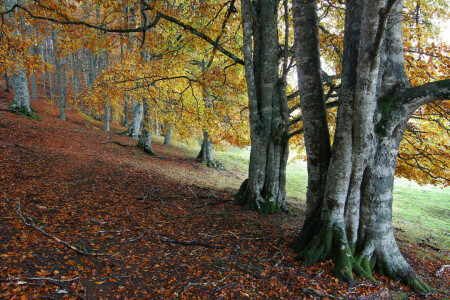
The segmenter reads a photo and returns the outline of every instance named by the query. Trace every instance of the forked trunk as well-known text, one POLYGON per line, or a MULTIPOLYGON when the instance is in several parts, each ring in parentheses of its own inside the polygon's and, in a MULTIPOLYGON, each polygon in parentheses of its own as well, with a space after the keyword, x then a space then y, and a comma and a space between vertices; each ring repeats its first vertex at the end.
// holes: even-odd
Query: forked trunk
MULTIPOLYGON (((402 256, 395 241, 392 224, 392 192, 397 154, 406 124, 413 112, 422 105, 432 101, 448 99, 450 95, 450 79, 413 88, 407 88, 403 60, 403 49, 401 43, 401 23, 402 1, 364 1, 348 0, 346 6, 346 14, 342 82, 337 124, 334 141, 321 202, 311 201, 310 197, 317 194, 317 190, 310 192, 312 185, 308 186, 308 206, 318 204, 308 210, 309 214, 300 233, 292 245, 304 262, 309 265, 321 260, 333 258, 337 275, 349 281, 353 281, 353 272, 373 281, 372 270, 375 266, 378 271, 419 290, 426 291, 431 290, 416 275, 402 256), (361 15, 366 22, 361 23, 361 15), (390 13, 390 18, 383 18, 390 13)), ((297 30, 297 62, 312 60, 312 55, 299 50, 309 45, 301 45, 308 40, 302 35, 308 30, 297 30)), ((306 127, 307 122, 317 120, 312 113, 314 107, 302 106, 306 148, 314 149, 317 145, 307 142, 306 132, 313 130, 306 127)), ((306 1, 298 0, 294 6, 294 19, 302 18, 305 25, 305 12, 308 8, 306 1)), ((307 72, 308 64, 297 64, 300 74, 307 72)), ((302 101, 308 101, 308 95, 302 97, 302 101)))

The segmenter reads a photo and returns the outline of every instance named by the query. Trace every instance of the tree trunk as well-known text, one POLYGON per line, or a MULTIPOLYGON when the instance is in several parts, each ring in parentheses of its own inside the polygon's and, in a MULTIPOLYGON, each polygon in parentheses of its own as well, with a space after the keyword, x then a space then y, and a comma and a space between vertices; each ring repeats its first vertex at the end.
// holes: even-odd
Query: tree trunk
POLYGON ((141 128, 141 124, 143 113, 143 108, 142 103, 137 103, 139 102, 132 101, 132 120, 129 128, 128 129, 126 134, 136 140, 139 140, 139 133, 141 128))
MULTIPOLYGON (((346 13, 342 80, 337 125, 324 188, 319 188, 323 194, 321 201, 316 189, 310 193, 312 186, 308 186, 307 198, 318 196, 318 202, 308 199, 308 206, 319 204, 308 209, 309 215, 301 231, 292 245, 307 265, 329 258, 334 260, 337 275, 349 281, 353 280, 352 272, 373 280, 371 273, 374 266, 382 273, 422 291, 429 291, 428 287, 417 277, 402 256, 395 241, 392 225, 392 192, 397 154, 406 123, 411 115, 421 104, 449 97, 450 80, 443 81, 416 88, 405 89, 405 77, 401 39, 401 22, 402 2, 388 1, 353 1, 346 2, 346 13), (365 22, 361 25, 361 15, 365 22), (313 216, 314 221, 309 220, 309 216, 313 216), (401 90, 393 88, 400 85, 401 90), (391 19, 386 18, 391 12, 391 19)), ((313 52, 301 51, 310 46, 310 39, 304 35, 309 31, 296 25, 314 24, 308 18, 308 11, 317 15, 316 8, 309 5, 303 0, 297 0, 294 4, 294 17, 296 26, 297 62, 314 60, 313 52)), ((308 120, 318 120, 313 115, 314 107, 308 106, 308 95, 302 97, 302 112, 305 134, 305 147, 313 150, 317 146, 307 142, 306 133, 315 129, 307 127, 308 120)), ((312 67, 305 63, 297 63, 300 77, 312 67)), ((299 78, 300 85, 311 78, 299 78)), ((314 143, 329 144, 316 138, 314 143)), ((319 83, 319 79, 314 79, 309 86, 319 83)), ((320 166, 311 166, 317 173, 320 166)), ((317 28, 313 31, 318 36, 317 28)))
POLYGON ((72 82, 74 94, 74 103, 77 103, 78 99, 79 88, 78 75, 78 53, 74 53, 73 52, 71 61, 72 75, 72 82))
MULTIPOLYGON (((46 72, 45 68, 43 68, 42 73, 43 92, 44 97, 46 94, 46 72)), ((45 45, 41 45, 40 50, 40 54, 42 58, 45 62, 46 59, 45 58, 44 49, 45 45)))
POLYGON ((164 139, 164 145, 171 145, 172 137, 172 126, 171 124, 167 124, 163 127, 165 127, 164 139))
POLYGON ((285 186, 286 180, 285 173, 288 156, 288 127, 289 119, 284 86, 279 76, 279 64, 278 57, 279 51, 277 19, 278 1, 274 0, 251 1, 245 0, 242 4, 242 16, 244 41, 245 75, 247 83, 250 114, 250 126, 251 148, 249 171, 248 179, 244 181, 234 199, 247 208, 264 213, 273 213, 286 209, 286 199, 285 186))
MULTIPOLYGON (((31 81, 32 99, 33 101, 37 101, 37 90, 36 77, 34 71, 33 72, 30 77, 31 81)), ((32 46, 30 51, 32 56, 34 56, 38 54, 38 50, 37 46, 32 46)))
POLYGON ((104 131, 110 132, 110 111, 109 106, 110 105, 106 104, 104 106, 104 112, 103 116, 104 122, 104 131))
POLYGON ((9 75, 6 71, 5 73, 5 81, 6 85, 5 88, 5 92, 10 93, 11 87, 11 80, 9 75))
POLYGON ((197 157, 197 161, 198 160, 203 164, 208 167, 219 168, 219 166, 213 158, 212 156, 213 148, 213 143, 209 134, 207 131, 203 130, 203 138, 202 142, 201 149, 197 157))
MULTIPOLYGON (((13 71, 13 77, 14 99, 11 108, 22 112, 26 115, 31 115, 32 111, 30 105, 30 96, 29 92, 28 81, 22 62, 19 58, 18 65, 15 71, 13 71)), ((4 3, 6 12, 12 8, 12 7, 18 3, 17 0, 8 0, 4 3)), ((17 29, 12 28, 13 35, 18 35, 17 29)))
POLYGON ((33 73, 30 77, 31 81, 32 98, 33 101, 37 101, 37 90, 36 77, 33 73))
POLYGON ((141 149, 146 153, 153 156, 156 156, 156 154, 153 150, 151 144, 152 140, 151 139, 152 135, 151 130, 152 130, 150 114, 148 102, 147 98, 143 98, 143 124, 142 131, 137 147, 141 149))

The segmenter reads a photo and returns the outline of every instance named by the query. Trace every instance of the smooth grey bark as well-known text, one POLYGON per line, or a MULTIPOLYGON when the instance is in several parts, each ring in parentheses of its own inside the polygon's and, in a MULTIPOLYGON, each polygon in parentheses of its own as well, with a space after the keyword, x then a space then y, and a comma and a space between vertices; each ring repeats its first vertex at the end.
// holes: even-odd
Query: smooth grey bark
POLYGON ((213 143, 211 138, 209 134, 206 130, 203 130, 203 137, 201 147, 201 149, 197 157, 197 161, 198 159, 203 164, 209 167, 218 168, 217 162, 213 159, 212 155, 213 149, 213 143))
POLYGON ((143 116, 143 107, 142 103, 132 101, 132 120, 126 134, 130 136, 132 136, 133 139, 138 140, 139 140, 139 134, 141 127, 141 123, 143 116))
MULTIPOLYGON (((159 129, 160 123, 159 125, 158 114, 158 109, 155 105, 155 116, 154 121, 155 135, 160 135, 159 129)), ((169 123, 168 126, 170 126, 169 131, 170 129, 169 144, 166 145, 170 145, 171 133, 171 126, 169 123)), ((164 143, 165 145, 165 142, 164 143)))
MULTIPOLYGON (((66 66, 66 58, 64 57, 60 58, 56 58, 56 53, 54 53, 55 57, 55 74, 57 82, 58 90, 58 100, 60 115, 60 119, 66 121, 65 107, 66 109, 66 76, 65 72, 66 66)), ((52 30, 52 39, 55 51, 56 52, 58 41, 55 30, 52 30)))
POLYGON ((104 131, 110 132, 110 112, 109 105, 107 104, 105 104, 104 107, 103 120, 104 118, 104 131))
POLYGON ((74 94, 74 100, 76 104, 78 100, 79 89, 78 70, 78 53, 74 53, 73 52, 71 61, 72 77, 72 82, 74 94))
POLYGON ((156 153, 153 151, 151 143, 152 133, 151 134, 152 128, 150 110, 147 98, 143 98, 143 124, 142 130, 137 147, 141 149, 146 153, 153 156, 156 156, 156 153))
POLYGON ((273 213, 286 208, 285 173, 288 155, 288 130, 289 119, 285 93, 285 86, 279 76, 279 51, 277 15, 279 1, 273 0, 265 0, 257 1, 243 0, 242 5, 242 17, 244 45, 243 49, 245 65, 245 77, 247 82, 249 103, 251 148, 249 171, 248 179, 244 181, 234 199, 247 208, 264 213, 273 213))
MULTIPOLYGON (((30 97, 28 83, 28 79, 24 70, 22 61, 18 57, 18 65, 14 71, 12 77, 13 77, 14 99, 11 108, 22 111, 25 115, 32 114, 30 104, 30 97)), ((16 0, 6 0, 4 4, 6 12, 10 9, 19 2, 16 0)), ((12 34, 16 35, 19 34, 14 28, 12 34)), ((9 16, 6 17, 9 18, 9 16)))
MULTIPOLYGON (((43 92, 43 95, 46 95, 47 84, 46 81, 46 70, 47 69, 43 68, 42 73, 43 92)), ((40 50, 40 54, 43 60, 46 61, 46 59, 44 50, 45 44, 43 46, 42 44, 39 50, 40 50)))
MULTIPOLYGON (((394 237, 392 225, 392 192, 397 154, 406 124, 413 112, 422 105, 432 101, 448 99, 450 95, 450 79, 436 82, 413 88, 407 88, 404 68, 402 38, 402 1, 350 1, 346 2, 346 13, 343 64, 342 89, 339 100, 338 121, 325 184, 322 203, 316 211, 316 222, 306 222, 292 245, 307 265, 322 260, 332 258, 338 275, 350 281, 354 280, 352 272, 373 280, 371 273, 374 266, 380 272, 405 283, 418 290, 429 291, 428 287, 419 279, 400 253, 394 237), (359 57, 355 63, 354 56, 359 57)), ((299 27, 295 32, 296 43, 301 47, 296 51, 297 61, 312 59, 312 55, 300 50, 308 47, 310 39, 305 36, 309 31, 299 27)), ((304 0, 297 0, 294 6, 294 19, 301 18, 304 26, 308 24, 305 14, 313 11, 304 0)), ((312 108, 305 105, 302 109, 303 119, 312 108)), ((297 64, 298 68, 310 69, 307 64, 297 64)), ((312 130, 305 127, 305 133, 312 130)), ((305 142, 306 147, 312 146, 305 142)))
POLYGON ((171 145, 172 143, 172 125, 170 124, 165 124, 165 133, 163 134, 164 138, 164 145, 171 145))

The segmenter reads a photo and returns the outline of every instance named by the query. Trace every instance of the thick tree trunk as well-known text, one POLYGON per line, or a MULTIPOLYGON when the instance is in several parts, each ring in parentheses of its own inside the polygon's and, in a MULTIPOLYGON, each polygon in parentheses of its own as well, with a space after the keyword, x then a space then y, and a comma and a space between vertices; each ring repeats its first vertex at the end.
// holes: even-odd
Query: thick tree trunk
MULTIPOLYGON (((22 112, 26 115, 31 115, 32 111, 30 105, 30 97, 28 83, 28 79, 24 70, 22 61, 19 59, 16 69, 13 73, 12 78, 13 76, 14 99, 11 108, 22 112)), ((6 12, 10 9, 19 2, 16 0, 8 0, 4 3, 6 12)), ((18 35, 17 29, 12 28, 12 35, 18 35)), ((11 16, 7 16, 8 20, 11 16)))
POLYGON ((145 98, 143 98, 143 121, 142 133, 141 133, 137 147, 141 149, 146 153, 153 156, 156 156, 156 153, 153 151, 151 143, 152 143, 152 139, 151 141, 152 135, 151 130, 152 130, 150 113, 149 109, 148 100, 145 98))
POLYGON ((126 134, 136 140, 139 140, 139 133, 141 128, 141 124, 143 113, 143 108, 142 103, 137 103, 139 102, 132 101, 132 120, 129 128, 128 129, 126 134))
POLYGON ((220 164, 216 164, 218 163, 213 159, 212 155, 213 149, 213 143, 211 138, 209 134, 206 130, 203 130, 203 138, 201 148, 199 153, 197 157, 197 160, 207 167, 220 168, 220 164))
MULTIPOLYGON (((418 278, 402 256, 395 241, 392 225, 392 192, 398 148, 407 122, 412 113, 420 106, 428 102, 450 97, 450 79, 410 89, 405 89, 406 80, 403 61, 401 39, 401 20, 402 2, 386 1, 347 1, 345 30, 342 83, 338 113, 338 120, 322 203, 313 215, 317 218, 314 223, 306 221, 300 234, 294 242, 293 247, 307 264, 312 264, 320 260, 333 258, 338 276, 350 281, 354 280, 352 272, 373 280, 371 273, 374 266, 380 272, 405 283, 418 290, 429 291, 428 287, 418 278), (385 18, 392 8, 391 19, 385 18), (361 26, 361 15, 366 20, 361 26), (357 64, 353 58, 358 57, 357 64)), ((298 0, 294 8, 294 18, 301 18, 305 21, 308 6, 302 0, 298 0)), ((307 60, 312 57, 301 50, 301 44, 296 53, 298 63, 302 59, 307 60)), ((305 119, 313 108, 306 106, 302 108, 305 132, 313 130, 306 127, 305 119)), ((307 30, 297 31, 295 36, 300 44, 304 41, 310 41, 304 35, 307 30)), ((300 69, 309 67, 305 63, 297 65, 300 69)), ((302 96, 302 101, 307 101, 307 97, 302 96)), ((309 143, 305 142, 306 147, 312 147, 309 143)))
POLYGON ((284 85, 279 77, 279 64, 278 57, 279 51, 277 19, 278 1, 272 0, 253 1, 247 0, 242 2, 242 16, 244 41, 245 75, 247 83, 250 113, 251 151, 248 179, 244 181, 234 199, 247 208, 264 213, 272 213, 286 209, 286 204, 285 183, 286 183, 285 173, 288 156, 288 117, 284 85))
POLYGON ((30 96, 29 92, 28 81, 25 71, 21 68, 20 68, 14 72, 13 75, 14 99, 11 108, 19 110, 28 115, 32 113, 30 105, 30 96))

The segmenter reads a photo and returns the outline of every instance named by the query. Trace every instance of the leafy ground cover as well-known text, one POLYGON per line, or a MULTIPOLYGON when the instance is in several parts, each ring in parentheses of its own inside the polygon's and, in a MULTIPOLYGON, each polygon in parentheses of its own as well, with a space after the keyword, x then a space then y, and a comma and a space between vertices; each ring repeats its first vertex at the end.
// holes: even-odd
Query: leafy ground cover
MULTIPOLYGON (((74 110, 67 110, 67 122, 60 121, 55 105, 41 99, 32 103, 42 121, 28 119, 0 109, 0 299, 69 299, 212 298, 344 299, 417 298, 444 299, 450 296, 448 291, 450 270, 442 267, 449 264, 448 249, 424 247, 410 240, 401 240, 402 251, 414 268, 435 291, 430 295, 418 294, 399 283, 380 276, 377 283, 361 280, 350 286, 332 276, 333 263, 329 261, 305 268, 288 247, 301 226, 304 207, 301 201, 293 202, 293 215, 260 215, 245 210, 233 203, 234 186, 245 177, 238 165, 230 165, 234 160, 230 159, 227 171, 218 171, 203 166, 181 148, 155 143, 154 150, 161 156, 150 157, 138 150, 130 138, 100 131, 101 122, 93 121, 74 110)), ((0 108, 5 109, 11 102, 11 94, 0 93, 0 108)), ((112 126, 113 131, 120 132, 124 128, 112 126)))

